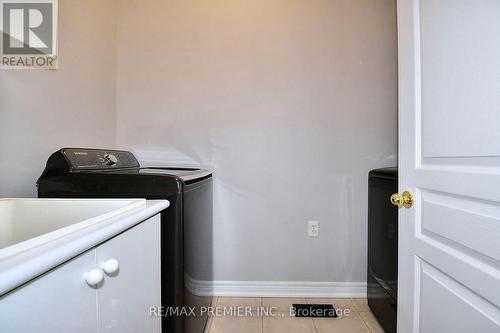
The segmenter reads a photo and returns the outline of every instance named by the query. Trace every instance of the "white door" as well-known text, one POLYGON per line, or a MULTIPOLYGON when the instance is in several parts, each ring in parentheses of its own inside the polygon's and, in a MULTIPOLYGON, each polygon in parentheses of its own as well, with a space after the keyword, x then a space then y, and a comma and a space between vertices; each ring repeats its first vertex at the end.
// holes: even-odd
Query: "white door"
POLYGON ((161 329, 160 316, 150 316, 150 307, 159 307, 161 303, 160 242, 160 216, 157 215, 97 247, 96 251, 97 266, 102 267, 108 260, 114 260, 117 265, 114 273, 106 274, 103 285, 98 289, 98 321, 99 333, 111 332, 122 333, 159 333, 161 329))
POLYGON ((412 209, 401 208, 399 218, 399 255, 398 332, 478 332, 500 332, 500 4, 500 0, 398 0, 400 101, 400 190, 413 192, 415 201, 412 209))
POLYGON ((96 290, 88 286, 85 280, 86 273, 95 267, 95 251, 91 250, 39 277, 19 288, 5 295, 0 298, 0 332, 19 333, 28 333, 37 332, 44 333, 61 332, 84 333, 97 333, 96 290))

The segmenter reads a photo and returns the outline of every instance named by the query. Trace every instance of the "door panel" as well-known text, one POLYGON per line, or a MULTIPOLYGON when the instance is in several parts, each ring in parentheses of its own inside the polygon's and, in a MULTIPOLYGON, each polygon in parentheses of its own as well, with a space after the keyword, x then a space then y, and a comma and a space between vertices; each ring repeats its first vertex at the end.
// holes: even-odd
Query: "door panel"
POLYGON ((418 13, 420 29, 422 100, 423 157, 445 157, 500 156, 500 132, 498 128, 500 121, 500 37, 500 7, 497 0, 420 0, 418 13))
POLYGON ((161 305, 160 254, 160 217, 157 215, 108 241, 97 247, 96 254, 97 263, 100 267, 109 259, 116 259, 119 263, 119 269, 117 273, 105 276, 104 282, 98 291, 98 303, 99 315, 98 322, 99 332, 134 333, 138 332, 149 333, 157 333, 161 331, 160 316, 150 316, 150 307, 157 307, 161 305))
MULTIPOLYGON (((497 270, 490 265, 481 262, 461 251, 445 245, 443 243, 421 235, 415 245, 415 252, 419 259, 422 259, 432 264, 451 276, 481 296, 495 304, 500 304, 500 294, 492 292, 493 288, 498 288, 499 279, 497 270)), ((454 318, 450 315, 448 319, 454 318)), ((418 288, 414 291, 418 293, 418 288)), ((441 301, 436 298, 436 302, 441 301)))
POLYGON ((462 285, 434 267, 421 260, 420 273, 420 287, 421 291, 420 310, 420 328, 421 332, 431 333, 454 332, 494 332, 498 331, 498 325, 500 318, 498 311, 493 305, 475 294, 462 285), (442 320, 446 318, 453 314, 454 321, 442 320), (439 302, 435 301, 439 298, 439 302))
POLYGON ((480 261, 485 261, 500 267, 500 242, 498 242, 498 235, 500 235, 500 206, 486 201, 479 201, 471 198, 459 196, 454 196, 443 193, 435 192, 421 191, 422 195, 422 208, 421 233, 442 243, 464 252, 480 261), (474 229, 474 233, 469 231, 474 229))
POLYGON ((95 251, 91 250, 54 269, 0 298, 0 332, 25 333, 39 332, 43 333, 62 332, 87 333, 97 333, 96 290, 88 286, 85 281, 85 276, 88 271, 95 267, 95 251))
POLYGON ((400 191, 410 190, 415 196, 414 207, 399 210, 399 249, 398 332, 500 332, 500 292, 500 262, 500 138, 500 22, 500 2, 495 0, 398 0, 400 129, 399 151, 400 191))

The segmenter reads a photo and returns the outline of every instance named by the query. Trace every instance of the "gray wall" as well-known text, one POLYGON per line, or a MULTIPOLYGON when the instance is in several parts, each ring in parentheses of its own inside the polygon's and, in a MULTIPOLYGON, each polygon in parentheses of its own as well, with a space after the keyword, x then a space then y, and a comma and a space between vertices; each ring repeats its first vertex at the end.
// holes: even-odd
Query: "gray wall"
POLYGON ((202 164, 215 170, 215 279, 221 280, 365 282, 367 172, 372 168, 396 164, 396 37, 395 0, 266 0, 144 1, 60 0, 59 71, 0 71, 0 196, 35 196, 34 184, 49 153, 62 146, 115 146, 134 149, 143 160, 158 163, 202 164), (307 220, 320 220, 320 238, 307 237, 307 220))
POLYGON ((114 146, 116 126, 115 66, 116 26, 116 2, 111 0, 60 0, 59 5, 59 71, 35 70, 0 70, 0 197, 25 196, 36 196, 35 181, 42 172, 45 162, 50 153, 63 146, 114 146))
POLYGON ((117 34, 117 146, 133 149, 144 161, 203 164, 215 170, 215 280, 301 281, 322 281, 347 282, 366 281, 367 173, 371 168, 396 165, 396 69, 397 65, 395 1, 391 0, 267 0, 141 1, 121 1, 117 34), (307 238, 307 223, 310 219, 320 221, 320 237, 307 238))

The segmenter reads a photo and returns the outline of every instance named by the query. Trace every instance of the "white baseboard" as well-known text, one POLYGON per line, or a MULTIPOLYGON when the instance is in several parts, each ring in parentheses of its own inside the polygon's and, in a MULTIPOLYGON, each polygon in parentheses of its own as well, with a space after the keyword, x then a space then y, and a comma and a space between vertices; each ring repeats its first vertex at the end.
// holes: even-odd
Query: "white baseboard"
POLYGON ((302 282, 278 281, 206 281, 196 280, 186 275, 185 278, 186 287, 192 294, 200 296, 222 296, 245 297, 296 297, 319 298, 323 297, 334 298, 366 298, 366 282, 318 282, 306 281, 302 282))

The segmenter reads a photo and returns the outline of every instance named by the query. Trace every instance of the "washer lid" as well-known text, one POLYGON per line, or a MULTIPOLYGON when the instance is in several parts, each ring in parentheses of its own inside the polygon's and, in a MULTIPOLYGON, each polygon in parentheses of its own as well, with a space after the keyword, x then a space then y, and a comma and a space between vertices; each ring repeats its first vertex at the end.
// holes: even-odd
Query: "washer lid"
POLYGON ((176 176, 184 181, 190 181, 205 178, 211 175, 211 172, 206 170, 193 168, 180 168, 158 167, 146 167, 144 168, 140 168, 139 171, 140 174, 166 175, 176 176))

